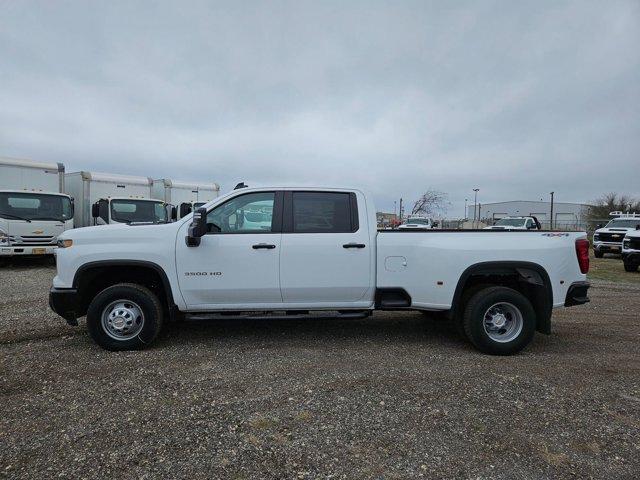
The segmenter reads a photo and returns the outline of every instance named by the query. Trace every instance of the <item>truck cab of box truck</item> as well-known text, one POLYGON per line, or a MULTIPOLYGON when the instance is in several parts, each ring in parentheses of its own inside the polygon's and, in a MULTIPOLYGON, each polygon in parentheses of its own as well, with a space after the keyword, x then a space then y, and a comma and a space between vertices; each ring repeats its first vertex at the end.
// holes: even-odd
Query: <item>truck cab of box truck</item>
POLYGON ((168 217, 166 204, 162 199, 154 198, 152 194, 153 181, 150 177, 129 176, 94 172, 83 171, 66 174, 65 178, 67 191, 76 199, 75 224, 82 227, 118 223, 162 223, 167 221, 168 217))
POLYGON ((64 166, 59 163, 46 163, 10 158, 0 158, 0 257, 8 257, 26 255, 46 255, 55 253, 58 235, 69 229, 73 228, 74 202, 72 197, 63 193, 64 189, 64 166))
POLYGON ((219 185, 215 183, 199 183, 178 181, 166 179, 153 179, 152 194, 152 198, 159 199, 172 206, 170 214, 170 218, 175 221, 189 214, 195 209, 213 200, 219 196, 219 185))
POLYGON ((194 201, 190 202, 184 202, 176 206, 176 208, 173 212, 173 221, 183 218, 199 208, 206 204, 208 202, 200 201, 194 201))
POLYGON ((103 225, 119 223, 167 223, 169 220, 169 214, 167 208, 167 204, 161 201, 153 199, 131 198, 104 198, 99 200, 92 205, 92 217, 95 225, 103 225))

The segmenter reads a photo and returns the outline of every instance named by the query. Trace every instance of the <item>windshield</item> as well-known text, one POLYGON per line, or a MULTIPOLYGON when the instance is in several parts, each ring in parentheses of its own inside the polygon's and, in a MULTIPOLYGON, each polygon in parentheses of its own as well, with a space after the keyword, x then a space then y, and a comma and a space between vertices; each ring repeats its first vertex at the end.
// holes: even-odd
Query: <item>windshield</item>
POLYGON ((636 228, 640 223, 640 218, 636 218, 632 219, 614 219, 609 222, 606 226, 606 228, 636 228))
POLYGON ((497 226, 512 226, 519 227, 524 226, 524 225, 526 221, 525 219, 513 219, 505 218, 497 221, 494 225, 497 226))
POLYGON ((425 225, 429 225, 429 219, 415 218, 411 218, 406 221, 406 224, 414 224, 425 225))
POLYGON ((140 222, 167 223, 167 211, 163 202, 159 202, 140 200, 111 200, 111 219, 117 222, 125 223, 140 222))
POLYGON ((72 203, 69 197, 57 195, 22 192, 18 193, 0 192, 0 217, 8 219, 25 220, 42 220, 65 221, 70 220, 73 216, 73 208, 72 203))

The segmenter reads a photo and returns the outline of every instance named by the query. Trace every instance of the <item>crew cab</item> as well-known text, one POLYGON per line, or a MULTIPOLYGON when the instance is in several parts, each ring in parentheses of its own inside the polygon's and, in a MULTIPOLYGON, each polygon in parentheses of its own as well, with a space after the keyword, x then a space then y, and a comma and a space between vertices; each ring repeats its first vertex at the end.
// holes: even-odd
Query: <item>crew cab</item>
POLYGON ((623 241, 622 256, 624 267, 626 272, 633 272, 637 271, 640 265, 640 223, 636 228, 636 229, 627 233, 623 241))
POLYGON ((514 354, 530 343, 536 331, 550 334, 552 308, 587 303, 588 242, 584 232, 514 232, 425 230, 377 230, 373 199, 356 188, 276 188, 242 188, 215 199, 185 218, 169 224, 144 225, 126 224, 76 229, 61 235, 56 274, 50 293, 50 307, 74 326, 85 314, 89 333, 100 346, 112 350, 138 349, 152 344, 165 321, 180 318, 199 320, 223 318, 316 317, 367 318, 375 310, 417 310, 431 315, 441 311, 455 323, 459 331, 481 351, 492 354, 514 354))
POLYGON ((620 211, 615 211, 608 214, 613 217, 605 226, 599 225, 595 231, 593 237, 593 244, 594 256, 601 259, 605 253, 613 253, 620 254, 622 251, 623 241, 627 233, 633 231, 640 226, 640 214, 634 213, 624 213, 620 211))
POLYGON ((520 217, 504 217, 495 222, 494 225, 483 228, 489 230, 541 230, 541 225, 535 216, 522 216, 520 217))

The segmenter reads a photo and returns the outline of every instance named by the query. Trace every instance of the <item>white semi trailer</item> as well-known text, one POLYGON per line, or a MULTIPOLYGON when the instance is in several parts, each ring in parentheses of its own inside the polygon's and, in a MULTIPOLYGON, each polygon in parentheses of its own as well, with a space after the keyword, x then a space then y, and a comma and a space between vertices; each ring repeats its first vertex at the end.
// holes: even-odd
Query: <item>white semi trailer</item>
POLYGON ((64 165, 60 163, 45 163, 19 159, 0 157, 0 257, 8 257, 16 255, 37 255, 54 254, 58 235, 74 226, 73 222, 74 210, 73 199, 68 195, 64 194, 65 180, 64 165))
POLYGON ((129 176, 83 171, 66 174, 65 179, 67 192, 76 199, 75 224, 80 227, 118 223, 165 223, 168 219, 166 204, 160 199, 154 199, 151 192, 153 181, 150 177, 129 176))
POLYGON ((174 220, 183 217, 191 212, 194 208, 198 208, 206 203, 218 197, 220 188, 218 184, 214 183, 195 183, 176 181, 169 179, 157 179, 153 181, 152 196, 176 207, 175 214, 172 215, 174 220))

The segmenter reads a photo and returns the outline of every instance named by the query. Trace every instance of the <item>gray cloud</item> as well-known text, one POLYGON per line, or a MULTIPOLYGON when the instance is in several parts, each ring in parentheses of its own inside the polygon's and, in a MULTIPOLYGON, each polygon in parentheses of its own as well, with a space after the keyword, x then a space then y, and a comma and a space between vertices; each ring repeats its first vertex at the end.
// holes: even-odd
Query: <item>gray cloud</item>
POLYGON ((636 2, 437 2, 228 2, 7 2, 0 3, 0 155, 66 162, 69 170, 89 169, 181 179, 216 180, 227 190, 241 179, 253 184, 285 183, 362 185, 373 193, 380 207, 391 209, 395 198, 415 199, 427 186, 449 192, 453 216, 462 214, 464 200, 477 185, 483 202, 511 199, 539 199, 555 189, 558 201, 586 201, 612 190, 640 195, 640 5, 636 2))

